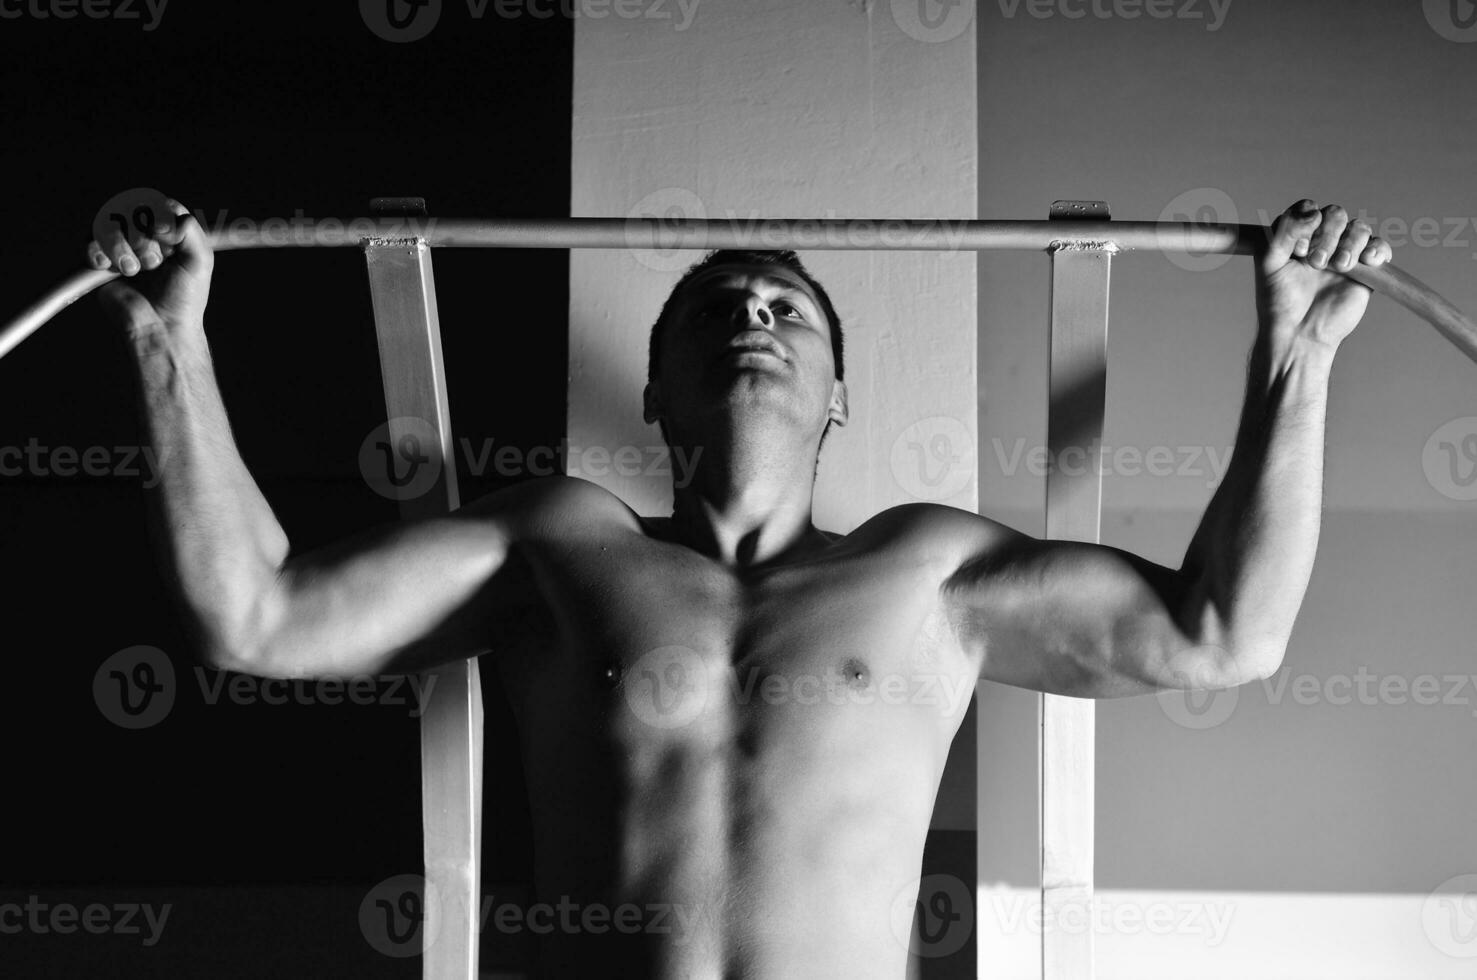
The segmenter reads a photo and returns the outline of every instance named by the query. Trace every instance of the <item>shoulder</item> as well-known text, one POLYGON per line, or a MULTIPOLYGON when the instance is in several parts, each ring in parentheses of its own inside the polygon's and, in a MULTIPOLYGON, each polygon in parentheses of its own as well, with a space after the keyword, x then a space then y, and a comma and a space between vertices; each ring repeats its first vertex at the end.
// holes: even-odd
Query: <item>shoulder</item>
POLYGON ((878 513, 836 542, 836 547, 887 556, 890 561, 932 566, 946 581, 982 560, 999 553, 1004 546, 1027 540, 1028 536, 992 519, 961 509, 938 504, 920 502, 894 506, 878 513))
POLYGON ((639 520, 633 511, 616 495, 594 483, 577 477, 555 475, 525 481, 485 495, 456 513, 468 519, 495 520, 505 525, 514 537, 544 536, 559 531, 586 529, 595 524, 619 523, 639 527, 639 520))
POLYGON ((957 552, 966 556, 1021 535, 1008 526, 973 512, 940 504, 919 502, 895 506, 879 512, 846 537, 872 538, 877 537, 936 550, 957 552))
POLYGON ((881 512, 847 536, 874 548, 892 551, 898 558, 937 565, 947 586, 957 586, 990 575, 1007 556, 1030 552, 1042 542, 1036 537, 975 512, 936 503, 906 503, 881 512))

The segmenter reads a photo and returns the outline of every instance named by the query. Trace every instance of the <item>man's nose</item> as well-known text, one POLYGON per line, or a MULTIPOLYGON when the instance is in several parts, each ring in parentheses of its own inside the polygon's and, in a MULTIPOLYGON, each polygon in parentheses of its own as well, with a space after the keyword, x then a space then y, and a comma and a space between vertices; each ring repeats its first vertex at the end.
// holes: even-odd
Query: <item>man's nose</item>
POLYGON ((774 324, 774 317, 767 304, 760 298, 756 296, 750 296, 736 312, 736 317, 745 328, 754 328, 771 329, 774 324))

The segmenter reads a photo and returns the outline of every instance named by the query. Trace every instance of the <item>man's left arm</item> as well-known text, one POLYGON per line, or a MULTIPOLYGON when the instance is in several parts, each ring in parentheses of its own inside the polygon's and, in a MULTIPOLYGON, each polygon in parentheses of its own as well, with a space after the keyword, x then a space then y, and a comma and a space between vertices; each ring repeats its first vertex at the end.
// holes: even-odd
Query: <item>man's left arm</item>
POLYGON ((1336 205, 1321 209, 1304 200, 1279 217, 1256 263, 1258 332, 1250 359, 1247 391, 1233 458, 1177 571, 1116 549, 1094 544, 1043 540, 997 528, 947 585, 959 637, 980 657, 982 678, 1079 697, 1118 697, 1168 689, 1209 689, 1235 686, 1268 676, 1279 668, 1311 575, 1319 535, 1325 411, 1333 355, 1364 314, 1371 290, 1339 274, 1359 261, 1375 267, 1390 259, 1390 247, 1336 205))

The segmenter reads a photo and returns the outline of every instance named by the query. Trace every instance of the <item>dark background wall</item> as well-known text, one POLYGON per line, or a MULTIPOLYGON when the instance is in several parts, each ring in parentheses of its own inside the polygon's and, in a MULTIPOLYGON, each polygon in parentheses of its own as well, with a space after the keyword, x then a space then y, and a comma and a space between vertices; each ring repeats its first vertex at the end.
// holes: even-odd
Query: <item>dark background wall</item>
MULTIPOLYGON (((88 296, 0 362, 0 447, 43 447, 18 475, 0 475, 0 554, 7 681, 0 723, 7 776, 0 857, 0 901, 172 903, 173 912, 155 946, 129 935, 0 934, 0 972, 7 976, 418 976, 419 963, 375 954, 358 929, 359 900, 376 881, 420 868, 419 757, 414 705, 384 683, 374 705, 264 704, 259 687, 213 703, 170 607, 146 533, 135 387, 125 352, 88 296), (129 731, 110 721, 93 698, 94 675, 111 654, 140 644, 164 651, 177 680, 169 713, 151 727, 129 731), (104 447, 108 475, 57 475, 58 448, 104 447)), ((136 19, 0 19, 0 168, 5 178, 0 311, 9 317, 80 264, 95 211, 118 190, 155 187, 218 220, 365 215, 374 195, 424 195, 434 215, 562 216, 568 213, 572 23, 560 18, 472 19, 454 4, 427 38, 396 44, 373 34, 354 4, 170 3, 153 31, 136 19)), ((222 254, 216 266, 206 328, 240 452, 299 552, 397 516, 395 503, 373 492, 356 463, 361 443, 385 417, 363 256, 353 249, 222 254)), ((476 445, 557 446, 564 429, 568 254, 563 252, 440 252, 434 255, 454 430, 476 445)), ((529 851, 521 795, 507 789, 490 796, 484 838, 487 888, 526 877, 529 851)), ((500 693, 488 685, 487 786, 518 785, 500 693)), ((463 501, 518 477, 473 473, 459 458, 463 501)))

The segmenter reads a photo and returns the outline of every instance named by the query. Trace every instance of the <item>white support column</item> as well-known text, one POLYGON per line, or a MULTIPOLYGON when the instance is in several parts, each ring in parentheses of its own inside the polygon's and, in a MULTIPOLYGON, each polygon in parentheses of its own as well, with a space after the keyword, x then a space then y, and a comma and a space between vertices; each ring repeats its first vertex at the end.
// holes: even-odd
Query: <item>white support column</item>
MULTIPOLYGON (((679 3, 667 4, 670 18, 581 18, 576 25, 571 215, 755 219, 767 216, 942 218, 977 216, 977 109, 974 0, 943 6, 932 0, 794 2, 789 0, 702 1, 684 24, 679 3)), ((833 296, 844 324, 851 423, 832 431, 821 454, 814 512, 817 526, 844 533, 887 506, 925 499, 976 511, 976 262, 974 253, 806 251, 800 256, 833 296)), ((594 469, 598 457, 582 449, 635 447, 648 462, 661 444, 659 432, 640 419, 649 330, 672 286, 700 252, 576 251, 571 256, 569 431, 572 461, 588 463, 579 474, 611 489, 642 514, 670 513, 671 474, 594 469)), ((936 806, 930 841, 971 895, 974 890, 974 727, 961 730, 936 806)))
MULTIPOLYGON (((1103 431, 1106 384, 1106 346, 1112 249, 1061 248, 1052 254, 1048 438, 1049 458, 1061 464, 1047 472, 1046 538, 1097 543, 1099 539, 1102 474, 1096 453, 1103 431)), ((1042 923, 1092 923, 1094 818, 1094 701, 1043 694, 1040 704, 1042 923)), ((1093 929, 1042 928, 1042 973, 1044 980, 1090 980, 1093 975, 1093 929)), ((1058 202, 1051 210, 1053 220, 1108 219, 1107 206, 1097 202, 1058 202)))
MULTIPOLYGON (((473 659, 428 671, 425 690, 436 690, 421 719, 422 792, 425 877, 422 972, 426 980, 476 980, 478 958, 483 710, 477 660, 473 659)), ((388 435, 391 447, 413 439, 416 457, 439 473, 429 491, 400 499, 401 516, 409 518, 447 513, 460 507, 430 249, 422 240, 369 244, 366 256, 389 422, 388 435)), ((377 200, 375 213, 425 213, 419 199, 391 199, 383 208, 377 200)))

